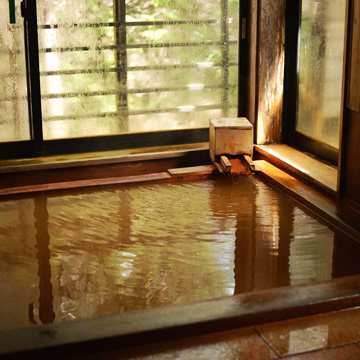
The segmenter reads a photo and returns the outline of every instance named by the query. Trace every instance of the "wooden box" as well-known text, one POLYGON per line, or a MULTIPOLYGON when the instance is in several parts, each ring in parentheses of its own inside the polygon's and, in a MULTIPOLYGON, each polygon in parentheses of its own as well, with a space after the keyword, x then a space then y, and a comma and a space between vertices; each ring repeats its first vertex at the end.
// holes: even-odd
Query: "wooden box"
POLYGON ((253 151, 253 125, 245 118, 222 118, 210 120, 209 126, 210 156, 213 162, 217 160, 220 155, 237 155, 246 154, 251 155, 253 151))

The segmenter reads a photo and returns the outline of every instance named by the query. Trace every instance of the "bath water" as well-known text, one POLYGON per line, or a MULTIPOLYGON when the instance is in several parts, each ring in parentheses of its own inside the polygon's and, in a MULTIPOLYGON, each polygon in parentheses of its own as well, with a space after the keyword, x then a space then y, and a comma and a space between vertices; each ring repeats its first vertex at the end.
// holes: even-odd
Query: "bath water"
POLYGON ((326 280, 336 277, 360 273, 360 246, 345 236, 332 230, 314 218, 289 197, 275 190, 254 176, 225 177, 202 181, 121 187, 99 191, 36 197, 0 202, 0 284, 1 288, 0 329, 23 327, 37 324, 67 321, 148 308, 194 302, 262 289, 326 280))

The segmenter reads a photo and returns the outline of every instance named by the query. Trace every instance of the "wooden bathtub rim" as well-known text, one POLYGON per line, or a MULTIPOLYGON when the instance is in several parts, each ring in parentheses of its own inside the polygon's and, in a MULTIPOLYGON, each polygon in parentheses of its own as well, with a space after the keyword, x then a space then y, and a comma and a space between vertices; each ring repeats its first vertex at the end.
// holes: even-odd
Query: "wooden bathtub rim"
POLYGON ((156 173, 165 172, 170 168, 211 164, 208 154, 208 150, 202 148, 185 151, 171 151, 158 153, 130 154, 122 154, 115 153, 113 158, 110 154, 99 154, 100 158, 78 159, 71 157, 63 159, 58 157, 55 159, 45 160, 41 158, 44 163, 37 164, 35 160, 29 164, 21 162, 10 161, 5 163, 0 161, 0 189, 4 189, 42 184, 46 184, 87 180, 103 180, 109 178, 117 178, 130 176, 154 174, 156 173))
POLYGON ((150 344, 219 332, 300 317, 341 310, 360 306, 360 275, 355 275, 322 282, 252 292, 190 304, 170 306, 129 312, 89 319, 72 321, 61 323, 35 326, 5 331, 0 332, 0 359, 22 359, 26 356, 34 356, 38 359, 47 358, 61 358, 68 356, 82 356, 150 344))
POLYGON ((183 145, 180 150, 178 146, 173 146, 157 148, 132 149, 126 150, 97 152, 95 153, 78 153, 76 158, 71 159, 70 154, 59 155, 36 158, 8 160, 0 160, 0 174, 6 174, 18 172, 24 173, 32 171, 72 168, 77 167, 102 166, 112 164, 117 164, 137 162, 144 162, 152 160, 158 160, 175 158, 179 158, 202 153, 207 155, 209 151, 208 143, 198 143, 200 144, 183 145), (55 157, 57 160, 50 160, 55 157), (48 160, 42 162, 44 158, 48 160))
POLYGON ((101 189, 123 185, 140 185, 146 183, 174 182, 179 181, 187 181, 204 179, 208 178, 215 173, 215 167, 212 165, 205 165, 203 166, 194 166, 192 171, 184 172, 186 173, 171 174, 171 170, 164 172, 148 174, 115 177, 95 179, 75 180, 71 181, 47 183, 43 184, 29 185, 6 188, 0 188, 0 200, 7 200, 16 197, 27 197, 37 195, 50 195, 53 193, 65 192, 75 190, 87 190, 94 191, 101 189))
MULTIPOLYGON (((169 169, 165 172, 149 174, 115 177, 96 179, 90 179, 22 186, 6 188, 0 188, 0 201, 10 200, 14 198, 22 198, 30 196, 55 196, 65 192, 66 193, 73 191, 89 191, 104 190, 108 188, 125 185, 140 185, 146 183, 154 183, 188 181, 193 181, 211 178, 213 176, 228 176, 226 175, 220 175, 214 165, 203 165, 177 169, 169 169)), ((339 216, 341 209, 335 200, 321 193, 304 183, 264 160, 257 160, 253 162, 258 168, 256 174, 267 183, 286 193, 302 206, 307 208, 311 212, 314 217, 319 218, 326 222, 331 228, 341 231, 356 241, 360 243, 360 231, 352 227, 344 220, 345 216, 339 216)))

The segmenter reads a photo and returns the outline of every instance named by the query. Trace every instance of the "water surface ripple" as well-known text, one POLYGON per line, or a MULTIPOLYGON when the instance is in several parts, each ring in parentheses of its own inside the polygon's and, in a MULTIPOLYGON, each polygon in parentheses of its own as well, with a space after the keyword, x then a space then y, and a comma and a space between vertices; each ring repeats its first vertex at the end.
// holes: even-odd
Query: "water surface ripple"
POLYGON ((360 272, 358 259, 360 254, 359 245, 331 230, 298 207, 294 201, 269 187, 254 176, 171 184, 152 184, 124 187, 112 190, 0 202, 0 272, 2 309, 0 329, 6 329, 34 324, 65 321, 172 304, 187 303, 261 289, 324 280, 360 272))

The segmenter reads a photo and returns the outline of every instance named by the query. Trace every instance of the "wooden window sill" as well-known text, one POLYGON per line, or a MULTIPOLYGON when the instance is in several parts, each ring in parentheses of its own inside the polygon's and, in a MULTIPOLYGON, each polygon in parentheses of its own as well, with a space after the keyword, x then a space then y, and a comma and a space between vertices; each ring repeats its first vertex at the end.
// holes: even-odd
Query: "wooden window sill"
POLYGON ((338 172, 336 168, 320 161, 305 153, 284 144, 273 144, 269 145, 255 145, 255 151, 254 158, 266 160, 294 176, 299 178, 317 187, 334 196, 337 196, 337 180, 338 172))

